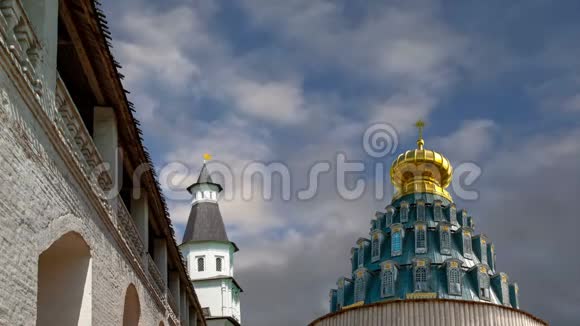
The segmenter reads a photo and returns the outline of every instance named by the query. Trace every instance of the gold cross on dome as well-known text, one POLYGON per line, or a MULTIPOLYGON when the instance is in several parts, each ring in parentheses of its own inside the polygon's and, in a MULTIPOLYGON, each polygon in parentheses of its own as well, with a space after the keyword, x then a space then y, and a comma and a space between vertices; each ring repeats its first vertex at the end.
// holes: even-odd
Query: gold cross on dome
POLYGON ((422 120, 418 120, 415 125, 418 129, 419 136, 417 142, 418 148, 419 150, 423 150, 424 143, 423 136, 423 129, 425 126, 425 122, 422 120))
POLYGON ((419 135, 419 139, 422 139, 423 137, 423 129, 425 126, 425 122, 422 120, 418 120, 415 125, 418 129, 419 135))

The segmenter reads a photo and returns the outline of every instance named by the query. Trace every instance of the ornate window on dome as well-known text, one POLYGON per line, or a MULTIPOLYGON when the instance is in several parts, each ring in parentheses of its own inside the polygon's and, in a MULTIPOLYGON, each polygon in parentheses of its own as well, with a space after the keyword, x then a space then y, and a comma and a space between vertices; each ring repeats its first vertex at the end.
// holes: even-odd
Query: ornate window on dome
POLYGON ((391 228, 391 256, 400 256, 402 253, 403 240, 404 236, 404 232, 402 227, 399 223, 399 225, 393 226, 391 228))
POLYGON ((440 253, 444 255, 451 255, 451 235, 450 226, 447 224, 440 224, 439 227, 440 249, 440 253))
POLYGON ((417 222, 415 225, 415 253, 420 254, 427 253, 427 228, 425 224, 421 222, 417 222))
POLYGON ((396 285, 397 273, 398 271, 396 265, 391 261, 386 261, 383 265, 381 276, 381 298, 391 297, 395 296, 396 290, 396 285))
POLYGON ((341 310, 344 305, 344 281, 345 280, 341 279, 338 281, 337 298, 337 310, 341 310))
POLYGON ((462 209, 461 212, 461 225, 467 227, 469 226, 468 219, 468 215, 466 210, 464 209, 462 209))
POLYGON ((383 214, 380 212, 376 212, 375 215, 376 218, 374 224, 374 228, 372 229, 382 229, 383 225, 382 224, 383 214))
POLYGON ((482 237, 480 240, 480 246, 481 258, 481 262, 486 264, 488 263, 487 248, 487 241, 486 239, 482 237))
POLYGON ((329 300, 330 312, 334 312, 338 310, 337 307, 337 290, 335 289, 331 289, 329 292, 329 300))
POLYGON ((464 257, 467 258, 471 259, 473 250, 472 249, 472 241, 471 232, 467 230, 463 230, 462 233, 463 253, 464 257))
POLYGON ((429 261, 425 259, 426 260, 420 259, 422 260, 416 260, 414 263, 413 275, 415 292, 426 292, 430 291, 429 281, 430 277, 430 265, 429 261))
POLYGON ((400 222, 403 223, 408 222, 409 214, 409 203, 402 201, 400 207, 400 222))
POLYGON ((381 253, 381 237, 379 233, 378 232, 373 234, 372 238, 371 249, 371 260, 374 262, 380 259, 381 253))
POLYGON ((205 262, 204 257, 197 257, 197 271, 200 272, 204 271, 205 269, 205 262))
POLYGON ((352 247, 351 250, 351 263, 352 271, 354 272, 358 267, 358 248, 356 247, 352 247))
POLYGON ((475 228, 475 222, 473 218, 473 217, 470 216, 468 219, 468 226, 473 229, 475 228))
POLYGON ((364 276, 364 272, 360 271, 359 271, 355 280, 354 298, 354 302, 356 302, 365 301, 366 289, 366 281, 364 276))
POLYGON ((425 208, 425 203, 423 200, 419 200, 416 204, 416 220, 419 221, 425 221, 426 217, 425 208))
POLYGON ((502 274, 501 277, 501 293, 502 297, 501 300, 504 305, 510 305, 509 289, 508 278, 506 274, 502 274))
POLYGON ((457 224, 457 215, 456 206, 455 204, 451 204, 449 207, 448 211, 449 215, 449 222, 455 225, 457 224))
POLYGON ((386 207, 385 222, 385 227, 386 227, 390 226, 393 222, 394 211, 395 211, 394 207, 389 205, 389 206, 386 207))
POLYGON ((440 200, 435 200, 433 204, 433 212, 434 220, 439 222, 444 220, 443 216, 442 201, 440 200))
POLYGON ((493 243, 489 243, 487 247, 488 247, 488 264, 491 269, 495 270, 495 261, 496 257, 495 252, 495 247, 493 243))
POLYGON ((358 263, 359 267, 364 265, 365 257, 365 249, 364 242, 362 242, 359 244, 358 257, 358 263))
POLYGON ((462 295, 462 274, 461 267, 459 261, 453 260, 448 262, 447 267, 448 294, 453 295, 462 295))
POLYGON ((395 215, 395 209, 393 206, 389 205, 388 207, 387 205, 387 211, 385 215, 385 227, 387 227, 393 224, 393 215, 395 215))
POLYGON ((517 284, 518 283, 514 283, 509 285, 510 301, 512 307, 516 309, 519 309, 519 288, 517 284))
POLYGON ((484 266, 479 266, 478 269, 478 279, 479 295, 480 299, 488 301, 490 300, 490 278, 487 272, 487 268, 484 266))

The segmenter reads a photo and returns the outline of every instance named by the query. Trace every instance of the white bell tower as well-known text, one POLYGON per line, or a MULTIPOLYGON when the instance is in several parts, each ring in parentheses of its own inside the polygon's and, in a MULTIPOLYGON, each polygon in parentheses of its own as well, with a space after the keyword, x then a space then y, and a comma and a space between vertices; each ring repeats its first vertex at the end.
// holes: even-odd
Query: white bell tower
POLYGON ((201 305, 204 309, 208 325, 241 325, 240 300, 240 294, 242 290, 234 278, 234 253, 238 251, 237 246, 228 239, 223 220, 218 205, 218 199, 222 189, 221 185, 212 181, 205 161, 196 183, 186 189, 192 194, 192 207, 180 249, 187 263, 187 268, 201 305))

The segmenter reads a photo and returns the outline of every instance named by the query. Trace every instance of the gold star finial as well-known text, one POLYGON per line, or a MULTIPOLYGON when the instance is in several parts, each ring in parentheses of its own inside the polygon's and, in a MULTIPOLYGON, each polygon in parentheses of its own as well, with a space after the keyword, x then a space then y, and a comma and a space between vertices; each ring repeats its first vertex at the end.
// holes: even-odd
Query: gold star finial
POLYGON ((203 156, 204 163, 205 163, 210 160, 211 160, 212 156, 208 153, 204 153, 203 156))
POLYGON ((415 125, 418 129, 419 136, 417 142, 418 148, 419 150, 423 150, 424 143, 423 136, 423 130, 425 126, 425 122, 422 120, 418 120, 415 125))

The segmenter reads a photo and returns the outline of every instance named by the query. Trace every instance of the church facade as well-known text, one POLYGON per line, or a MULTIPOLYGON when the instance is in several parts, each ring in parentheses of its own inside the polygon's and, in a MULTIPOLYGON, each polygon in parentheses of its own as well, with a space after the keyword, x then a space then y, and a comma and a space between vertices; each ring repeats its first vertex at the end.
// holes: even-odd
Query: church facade
POLYGON ((104 15, 94 0, 7 0, 0 3, 0 325, 155 325, 206 325, 202 310, 176 243, 166 204, 147 153, 141 142, 141 132, 133 115, 135 109, 127 99, 115 61, 109 49, 110 38, 104 15))
POLYGON ((229 240, 218 204, 218 200, 223 187, 212 180, 206 164, 204 163, 197 181, 187 189, 192 195, 192 206, 180 249, 186 260, 189 274, 204 311, 206 320, 208 325, 239 326, 241 322, 240 295, 243 290, 234 278, 234 255, 238 250, 237 245, 229 240))
POLYGON ((360 237, 350 251, 351 275, 337 279, 337 287, 329 292, 329 314, 318 319, 310 325, 531 325, 546 325, 542 320, 520 310, 518 285, 496 267, 496 250, 491 238, 483 234, 475 234, 475 220, 465 209, 457 208, 446 188, 450 185, 453 174, 452 166, 446 157, 437 152, 425 148, 421 133, 416 148, 402 154, 392 163, 390 175, 395 191, 392 201, 383 212, 377 212, 372 220, 368 238, 360 237))

